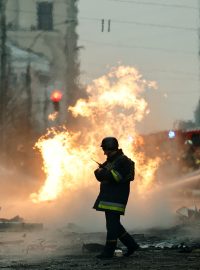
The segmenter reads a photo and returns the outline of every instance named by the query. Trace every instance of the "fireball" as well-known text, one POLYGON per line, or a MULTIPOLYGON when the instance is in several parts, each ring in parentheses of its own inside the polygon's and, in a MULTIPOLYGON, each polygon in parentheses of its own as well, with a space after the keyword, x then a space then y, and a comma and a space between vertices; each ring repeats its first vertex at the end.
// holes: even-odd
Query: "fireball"
POLYGON ((92 159, 103 162, 100 144, 103 137, 110 136, 115 136, 119 141, 120 148, 122 148, 125 154, 134 160, 136 164, 136 181, 138 190, 143 193, 149 189, 153 184, 154 175, 159 163, 159 159, 152 160, 145 157, 143 152, 138 150, 143 142, 136 129, 136 123, 142 121, 145 115, 149 113, 148 104, 141 95, 147 88, 156 89, 156 82, 149 82, 143 79, 142 75, 133 67, 120 66, 113 69, 107 74, 93 81, 86 89, 87 95, 87 99, 79 99, 74 106, 69 106, 68 111, 76 118, 81 117, 82 127, 76 132, 71 132, 67 127, 53 128, 48 130, 46 135, 42 136, 34 146, 40 151, 43 158, 43 169, 46 175, 46 179, 43 185, 38 192, 31 194, 31 198, 33 202, 37 202, 55 200, 62 195, 75 189, 79 189, 84 186, 90 186, 94 185, 94 178, 93 171, 97 166, 92 159))

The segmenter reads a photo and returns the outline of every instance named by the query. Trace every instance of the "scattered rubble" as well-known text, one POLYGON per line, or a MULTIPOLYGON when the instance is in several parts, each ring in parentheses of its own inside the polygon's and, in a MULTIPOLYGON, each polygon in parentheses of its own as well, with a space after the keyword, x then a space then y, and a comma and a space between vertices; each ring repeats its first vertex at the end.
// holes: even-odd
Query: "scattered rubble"
POLYGON ((178 214, 179 218, 182 223, 195 223, 199 222, 200 224, 200 210, 198 209, 197 208, 195 204, 194 206, 193 206, 189 208, 185 207, 185 206, 178 209, 176 212, 178 214))
POLYGON ((98 262, 95 258, 95 253, 100 253, 103 249, 106 236, 106 232, 92 233, 83 232, 82 228, 73 223, 68 223, 63 229, 58 229, 52 233, 47 230, 27 230, 27 226, 35 223, 26 223, 20 216, 16 216, 10 219, 0 218, 0 265, 5 269, 60 269, 72 269, 76 270, 91 269, 106 269, 110 270, 115 269, 150 269, 181 269, 183 270, 190 269, 185 266, 188 259, 192 264, 191 269, 199 269, 197 261, 200 259, 200 237, 199 233, 200 229, 199 214, 197 207, 181 207, 176 212, 181 222, 170 228, 154 228, 143 231, 135 231, 132 235, 141 247, 130 259, 123 259, 123 253, 126 249, 119 240, 114 259, 109 262, 98 262), (13 225, 13 229, 9 228, 8 224, 13 225), (155 266, 149 267, 150 263, 154 263, 155 266), (3 229, 2 224, 8 225, 3 229), (21 227, 17 227, 17 225, 21 224, 21 227), (23 227, 22 224, 28 225, 23 227))
POLYGON ((10 219, 2 218, 0 218, 0 231, 22 231, 29 230, 27 231, 34 230, 42 230, 43 228, 43 224, 41 223, 28 223, 24 221, 24 219, 17 215, 17 216, 14 217, 10 219))
POLYGON ((83 244, 82 247, 82 252, 86 252, 84 251, 90 252, 95 252, 93 253, 98 252, 99 252, 103 251, 104 245, 97 243, 90 243, 86 244, 83 244))

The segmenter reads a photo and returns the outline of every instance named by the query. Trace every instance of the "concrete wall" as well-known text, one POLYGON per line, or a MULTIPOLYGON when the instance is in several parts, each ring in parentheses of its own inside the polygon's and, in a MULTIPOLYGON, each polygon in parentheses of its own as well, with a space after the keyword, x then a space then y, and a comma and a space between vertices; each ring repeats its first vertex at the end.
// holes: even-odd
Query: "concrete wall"
POLYGON ((66 41, 65 37, 67 33, 68 24, 65 22, 69 16, 67 14, 67 1, 60 1, 56 0, 52 1, 53 3, 53 22, 54 26, 53 31, 45 31, 37 30, 37 3, 43 1, 31 0, 7 0, 7 7, 6 11, 7 15, 7 25, 12 25, 8 31, 8 38, 15 43, 20 47, 24 49, 30 49, 37 53, 41 53, 48 57, 54 67, 55 73, 56 71, 55 77, 60 77, 60 69, 65 68, 66 62, 66 58, 64 53, 64 49, 66 45, 66 41))

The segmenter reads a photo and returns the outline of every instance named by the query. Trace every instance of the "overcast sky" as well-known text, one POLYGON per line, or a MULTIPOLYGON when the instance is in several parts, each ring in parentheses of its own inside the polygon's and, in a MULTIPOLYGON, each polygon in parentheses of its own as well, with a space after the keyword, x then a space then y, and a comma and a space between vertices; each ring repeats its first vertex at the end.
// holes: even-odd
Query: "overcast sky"
POLYGON ((119 61, 124 65, 130 65, 137 68, 143 75, 145 79, 158 81, 158 91, 148 91, 145 95, 150 107, 151 113, 143 123, 143 127, 144 131, 149 132, 172 128, 175 121, 193 119, 194 111, 200 96, 199 73, 199 60, 198 56, 199 44, 198 36, 199 18, 199 13, 198 0, 79 0, 79 24, 78 28, 79 40, 79 45, 85 46, 80 53, 82 78, 82 82, 88 82, 108 72, 108 67, 117 66, 119 61), (101 19, 105 19, 105 25, 104 32, 101 32, 101 19), (108 24, 108 20, 111 20, 111 25, 110 32, 107 31, 108 24))

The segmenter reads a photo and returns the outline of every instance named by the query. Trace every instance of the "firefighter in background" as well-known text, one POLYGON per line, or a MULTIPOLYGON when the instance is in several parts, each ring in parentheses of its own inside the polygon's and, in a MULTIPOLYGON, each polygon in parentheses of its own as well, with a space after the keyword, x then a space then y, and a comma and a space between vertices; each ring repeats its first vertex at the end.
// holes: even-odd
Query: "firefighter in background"
POLYGON ((180 159, 181 165, 180 163, 181 173, 188 173, 194 170, 195 168, 195 158, 194 154, 195 150, 194 146, 192 142, 192 140, 186 140, 183 145, 182 148, 182 150, 180 154, 180 159))
POLYGON ((107 157, 107 160, 102 164, 94 172, 96 178, 100 183, 100 192, 97 198, 93 208, 99 211, 105 211, 106 225, 107 232, 106 243, 103 252, 96 257, 102 259, 112 258, 117 244, 117 238, 127 247, 127 252, 122 255, 127 257, 134 253, 139 247, 139 246, 131 236, 125 229, 120 222, 120 215, 124 215, 126 206, 128 200, 130 189, 130 181, 134 180, 134 162, 126 156, 123 153, 122 149, 118 149, 118 140, 114 137, 107 137, 102 140, 101 145, 102 149, 107 157))

